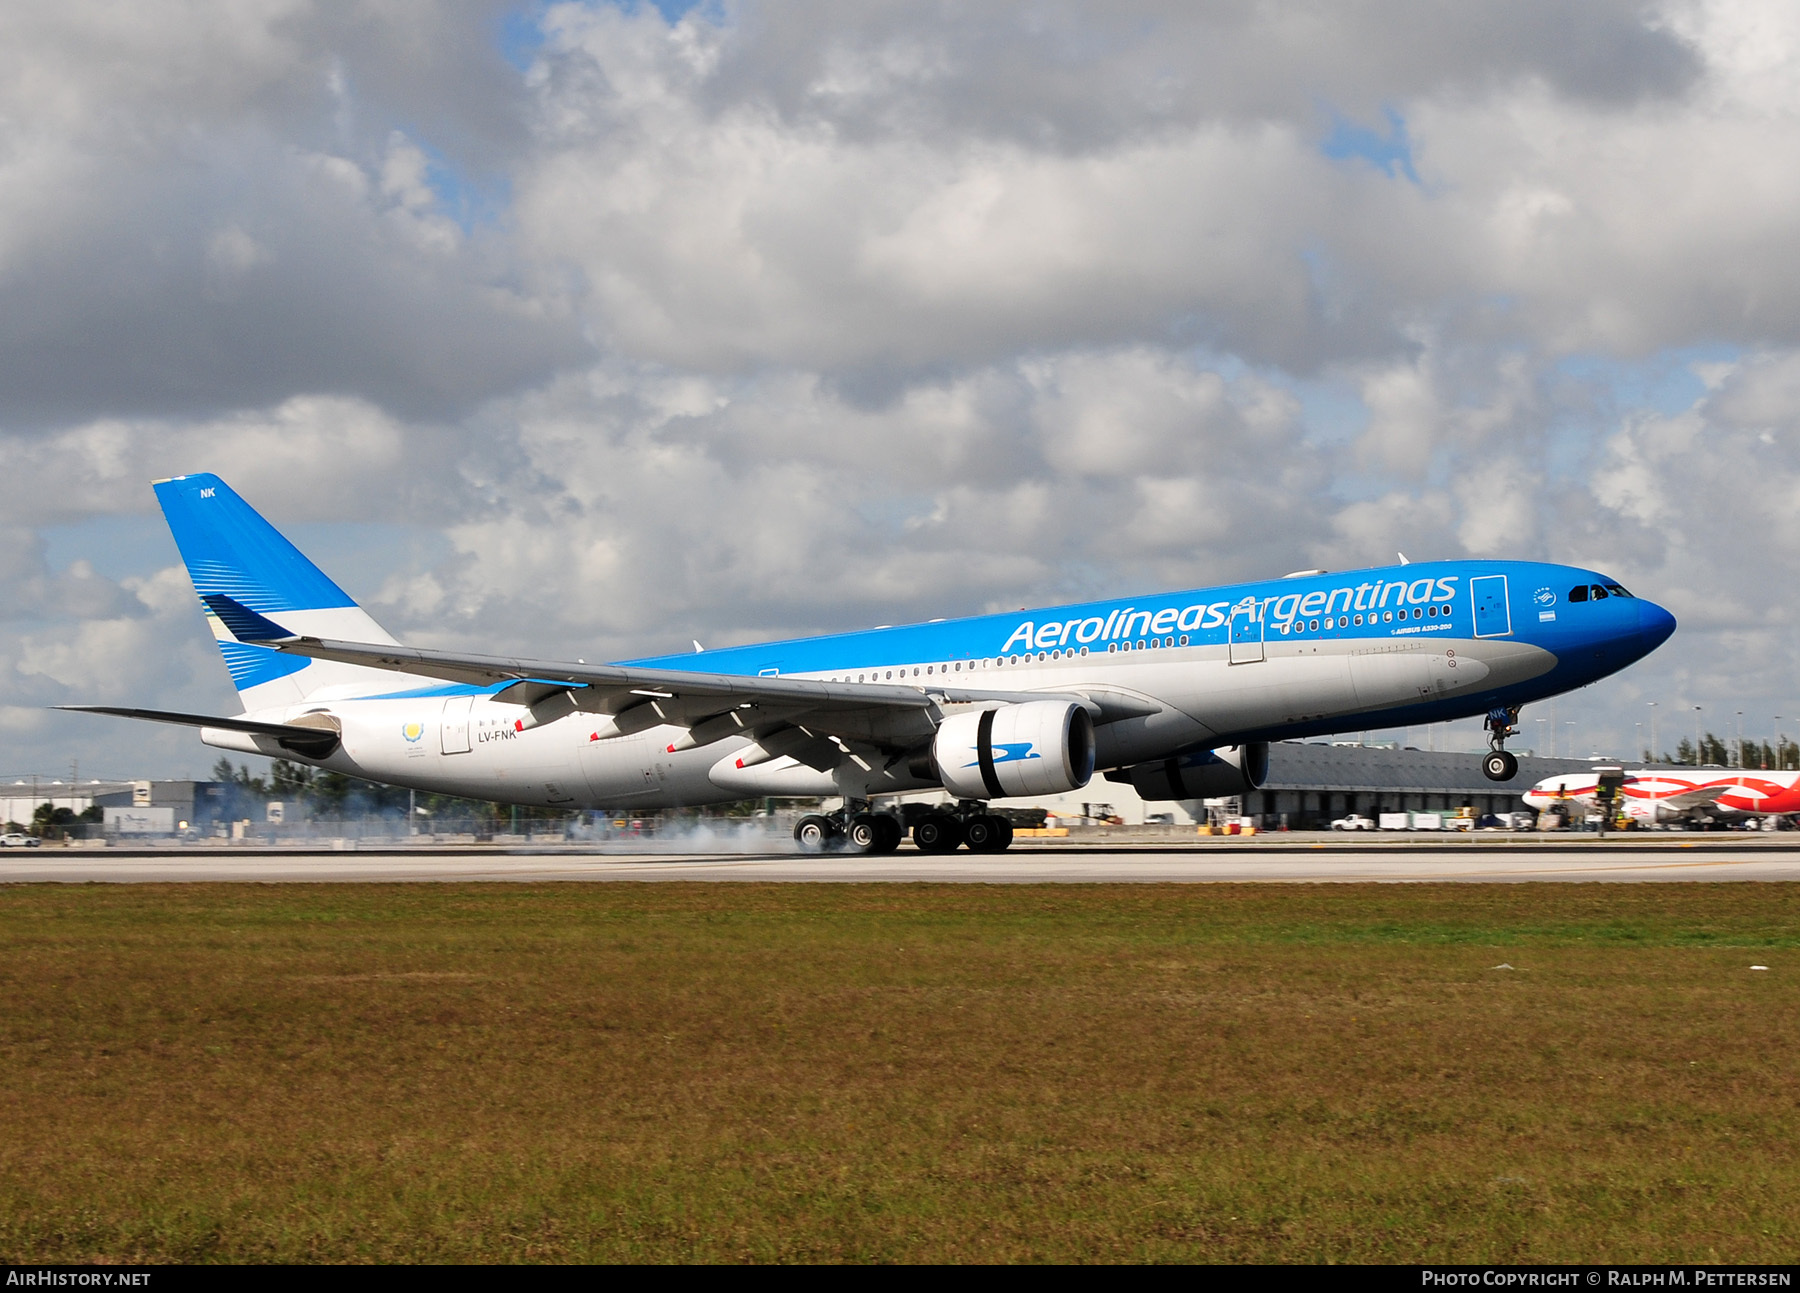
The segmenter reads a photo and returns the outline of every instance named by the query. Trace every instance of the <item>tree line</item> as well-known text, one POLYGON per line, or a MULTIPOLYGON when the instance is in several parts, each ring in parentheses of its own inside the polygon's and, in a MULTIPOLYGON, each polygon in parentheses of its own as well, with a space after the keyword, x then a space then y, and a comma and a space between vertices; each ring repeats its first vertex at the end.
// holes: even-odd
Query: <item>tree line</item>
POLYGON ((1642 751, 1643 762, 1691 766, 1740 767, 1747 770, 1800 770, 1800 743, 1782 738, 1775 743, 1746 740, 1742 743, 1741 760, 1733 751, 1734 743, 1707 731, 1697 745, 1686 737, 1680 740, 1673 755, 1666 752, 1658 756, 1648 749, 1642 751))

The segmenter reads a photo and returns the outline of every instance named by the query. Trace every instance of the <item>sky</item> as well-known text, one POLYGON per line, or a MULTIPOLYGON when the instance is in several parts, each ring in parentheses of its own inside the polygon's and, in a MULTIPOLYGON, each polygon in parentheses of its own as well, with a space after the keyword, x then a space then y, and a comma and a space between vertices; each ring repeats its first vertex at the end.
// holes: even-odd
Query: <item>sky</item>
MULTIPOLYGON (((434 647, 601 659, 1331 568, 1472 555, 1590 564, 1675 612, 1679 634, 1645 663, 1524 717, 1524 745, 1619 755, 1693 731, 1800 732, 1800 7, 1770 2, 1436 4, 1435 0, 650 3, 433 5, 417 0, 15 0, 0 15, 0 777, 202 774, 216 756, 189 732, 48 711, 56 703, 109 703, 223 714, 238 708, 148 483, 202 469, 220 473, 403 640, 434 647)), ((1380 735, 1473 749, 1477 725, 1380 735)))

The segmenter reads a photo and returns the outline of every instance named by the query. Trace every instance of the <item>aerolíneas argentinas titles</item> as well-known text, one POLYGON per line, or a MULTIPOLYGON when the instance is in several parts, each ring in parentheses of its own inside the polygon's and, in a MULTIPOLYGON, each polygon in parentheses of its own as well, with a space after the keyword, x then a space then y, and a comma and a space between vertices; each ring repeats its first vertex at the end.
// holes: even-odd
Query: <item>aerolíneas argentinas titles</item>
POLYGON ((880 809, 894 794, 943 788, 958 804, 915 825, 914 842, 928 850, 1005 848, 1012 832, 989 801, 1078 790, 1098 771, 1154 800, 1242 794, 1262 783, 1270 740, 1485 716, 1492 749, 1483 766, 1492 780, 1511 780, 1518 766, 1504 745, 1524 704, 1583 686, 1636 662, 1673 633, 1674 617, 1599 572, 1566 566, 1508 561, 1423 562, 1345 574, 1305 573, 1267 582, 687 653, 606 665, 481 656, 403 647, 218 477, 202 473, 158 482, 156 492, 246 711, 233 719, 94 705, 74 708, 197 726, 205 743, 427 791, 528 805, 649 809, 769 796, 842 797, 841 810, 805 817, 796 833, 804 846, 890 851, 901 843, 900 821, 880 809))

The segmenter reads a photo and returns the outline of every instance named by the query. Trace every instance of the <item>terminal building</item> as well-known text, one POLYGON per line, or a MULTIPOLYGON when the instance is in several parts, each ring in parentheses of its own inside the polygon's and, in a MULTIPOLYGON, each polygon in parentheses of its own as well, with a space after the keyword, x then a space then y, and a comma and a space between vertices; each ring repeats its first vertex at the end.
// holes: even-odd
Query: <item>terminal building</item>
MULTIPOLYGON (((1535 783, 1549 776, 1584 771, 1602 760, 1519 756, 1519 773, 1508 783, 1493 783, 1482 774, 1482 755, 1351 744, 1276 742, 1269 745, 1269 769, 1262 788, 1240 796, 1235 812, 1266 828, 1318 829, 1353 813, 1379 821, 1381 813, 1434 812, 1453 814, 1466 807, 1478 815, 1529 811, 1521 796, 1535 783)), ((1030 801, 1062 818, 1117 817, 1132 825, 1159 820, 1205 822, 1210 814, 1206 800, 1145 801, 1128 785, 1097 777, 1082 790, 1030 801)))
POLYGON ((1489 782, 1482 772, 1482 754, 1423 751, 1408 749, 1282 742, 1271 744, 1269 774, 1262 789, 1244 796, 1243 812, 1270 826, 1287 825, 1295 829, 1327 828, 1332 821, 1354 813, 1378 820, 1381 814, 1407 811, 1453 813, 1467 807, 1478 815, 1529 811, 1522 798, 1525 791, 1547 776, 1587 771, 1597 760, 1519 756, 1519 772, 1510 783, 1489 782))

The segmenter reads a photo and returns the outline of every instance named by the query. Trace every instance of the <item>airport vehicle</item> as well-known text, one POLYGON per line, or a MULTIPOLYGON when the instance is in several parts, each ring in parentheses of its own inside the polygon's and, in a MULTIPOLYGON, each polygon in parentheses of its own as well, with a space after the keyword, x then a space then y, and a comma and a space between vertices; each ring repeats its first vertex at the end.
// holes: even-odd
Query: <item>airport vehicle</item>
POLYGON ((28 848, 41 846, 41 839, 18 832, 8 832, 0 836, 0 847, 23 847, 28 848))
POLYGON ((1333 820, 1330 826, 1331 830, 1354 831, 1371 831, 1377 829, 1375 821, 1367 817, 1356 814, 1350 814, 1344 817, 1333 820))
MULTIPOLYGON (((1645 826, 1705 817, 1778 816, 1800 813, 1800 771, 1658 768, 1625 771, 1619 794, 1619 811, 1645 826)), ((1537 783, 1522 796, 1527 805, 1540 810, 1563 806, 1564 815, 1574 818, 1576 808, 1586 814, 1597 804, 1598 778, 1590 772, 1550 776, 1537 783)))
POLYGON ((873 808, 884 796, 942 787, 957 803, 913 836, 925 850, 1003 849, 1012 837, 989 802, 1080 789, 1098 768, 1150 800, 1237 796, 1263 783, 1269 740, 1485 716, 1492 748, 1484 763, 1490 779, 1511 780, 1518 762, 1504 747, 1523 704, 1589 684, 1637 661, 1674 632, 1673 616, 1602 575, 1568 566, 1487 560, 1426 562, 1333 575, 1312 570, 1278 580, 780 641, 604 664, 490 656, 402 646, 215 474, 161 480, 154 487, 245 710, 226 718, 109 706, 65 707, 198 727, 204 743, 435 792, 531 805, 602 806, 622 812, 768 796, 842 797, 842 808, 803 823, 802 846, 888 851, 900 844, 900 821, 873 808), (1582 602, 1556 609, 1572 587, 1582 602))

